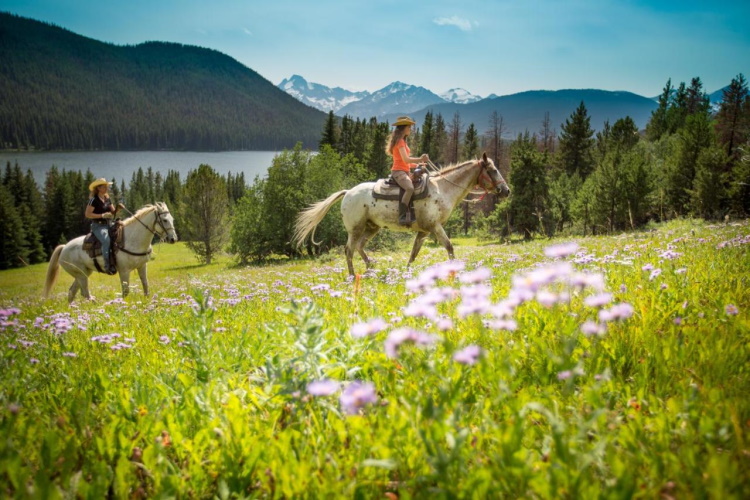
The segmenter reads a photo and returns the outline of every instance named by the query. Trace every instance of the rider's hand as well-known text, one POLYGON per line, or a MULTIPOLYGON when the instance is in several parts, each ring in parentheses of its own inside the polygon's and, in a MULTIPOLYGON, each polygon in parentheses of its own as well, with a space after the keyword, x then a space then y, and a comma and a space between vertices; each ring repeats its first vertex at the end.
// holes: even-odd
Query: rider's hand
POLYGON ((429 162, 429 157, 426 153, 421 156, 421 160, 424 164, 425 163, 429 162))
POLYGON ((114 216, 114 214, 110 212, 105 212, 107 213, 102 214, 101 218, 104 219, 112 219, 114 216))
POLYGON ((117 206, 117 210, 121 210, 125 209, 125 205, 122 203, 118 203, 117 206))

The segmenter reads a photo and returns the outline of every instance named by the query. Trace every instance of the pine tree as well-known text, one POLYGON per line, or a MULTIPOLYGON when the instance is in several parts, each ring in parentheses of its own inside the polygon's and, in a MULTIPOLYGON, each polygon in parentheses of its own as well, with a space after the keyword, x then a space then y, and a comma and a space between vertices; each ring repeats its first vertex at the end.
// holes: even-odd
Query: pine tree
POLYGON ((229 226, 227 225, 228 201, 226 187, 222 178, 215 170, 208 165, 202 163, 197 170, 191 170, 188 174, 185 185, 185 201, 181 213, 183 220, 184 232, 188 247, 195 253, 199 261, 209 265, 227 240, 229 226))
POLYGON ((434 138, 431 151, 427 152, 432 162, 438 165, 447 162, 447 157, 443 155, 446 148, 447 148, 448 138, 448 134, 446 128, 446 124, 441 114, 439 112, 435 119, 434 134, 434 138))
POLYGON ((726 174, 724 170, 727 160, 723 150, 717 146, 701 149, 696 162, 696 172, 690 199, 693 207, 693 213, 706 219, 719 219, 726 210, 727 193, 725 188, 726 180, 726 174))
POLYGON ((684 127, 679 131, 678 136, 680 140, 674 153, 667 166, 666 177, 666 187, 668 202, 671 209, 676 215, 686 215, 690 210, 690 201, 696 169, 697 160, 702 150, 712 145, 712 138, 710 118, 707 113, 698 113, 687 117, 684 127))
POLYGON ((320 142, 319 143, 319 148, 322 148, 326 144, 336 148, 338 143, 337 129, 337 125, 336 118, 332 110, 331 110, 328 115, 320 142))
POLYGON ((672 99, 673 87, 669 78, 658 100, 659 106, 652 112, 651 117, 646 127, 646 133, 648 138, 653 141, 657 140, 668 131, 667 114, 672 99))
POLYGON ((434 113, 430 110, 426 112, 422 128, 421 140, 419 150, 420 151, 429 155, 434 141, 434 135, 433 114, 434 113))
POLYGON ((449 163, 456 163, 459 161, 460 147, 461 143, 460 142, 462 131, 462 122, 460 116, 460 114, 457 110, 454 114, 449 126, 448 135, 448 149, 446 152, 446 158, 449 163))
POLYGON ((378 123, 376 118, 371 118, 369 125, 371 131, 372 139, 368 147, 366 158, 365 166, 371 180, 382 178, 387 176, 391 166, 391 161, 385 150, 389 134, 388 122, 378 123))
POLYGON ((561 165, 569 175, 578 174, 582 179, 586 179, 593 169, 592 147, 594 143, 593 138, 594 133, 590 125, 590 120, 583 100, 577 109, 571 115, 562 126, 561 134, 559 142, 558 155, 561 165))
POLYGON ((467 160, 477 158, 479 154, 479 138, 477 130, 474 124, 472 122, 467 129, 466 133, 464 137, 463 146, 463 158, 467 160))
POLYGON ((26 235, 23 221, 15 207, 14 197, 9 191, 4 184, 0 184, 0 269, 7 269, 23 265, 28 257, 28 253, 26 235))
POLYGON ((536 141, 530 137, 528 131, 523 135, 519 135, 512 148, 512 154, 510 182, 513 195, 510 200, 509 212, 514 230, 523 234, 525 239, 530 239, 533 233, 543 229, 543 224, 548 196, 544 159, 542 154, 537 151, 536 141))
POLYGON ((489 121, 489 129, 486 136, 488 140, 489 153, 496 167, 500 168, 501 162, 501 156, 503 151, 502 136, 504 132, 504 119, 497 111, 493 111, 490 116, 489 121))
POLYGON ((739 159, 739 152, 736 147, 743 144, 748 140, 750 132, 750 117, 747 112, 748 106, 748 85, 743 74, 739 74, 723 92, 723 96, 719 111, 716 116, 716 130, 719 143, 725 146, 727 155, 735 160, 739 159))

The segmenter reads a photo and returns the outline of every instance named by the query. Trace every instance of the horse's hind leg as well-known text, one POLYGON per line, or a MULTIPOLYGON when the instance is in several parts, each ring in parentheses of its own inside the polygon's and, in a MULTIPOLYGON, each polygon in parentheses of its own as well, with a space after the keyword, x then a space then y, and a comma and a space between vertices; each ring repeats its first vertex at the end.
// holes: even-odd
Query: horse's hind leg
POLYGON ((79 290, 80 286, 77 279, 74 279, 73 283, 69 289, 68 295, 68 299, 69 303, 72 303, 75 298, 75 297, 79 290))
POLYGON ((358 252, 364 261, 368 269, 372 266, 373 260, 369 258, 364 249, 365 245, 380 231, 380 227, 374 224, 369 223, 366 228, 364 233, 357 243, 356 248, 358 252))
POLYGON ((84 298, 91 301, 92 298, 89 291, 88 280, 88 276, 83 275, 75 278, 81 290, 81 293, 84 298))
POLYGON ((408 262, 407 267, 415 260, 421 249, 423 243, 428 234, 427 232, 418 232, 413 245, 413 246, 409 261, 408 262))
POLYGON ((354 227, 349 230, 347 242, 345 248, 345 253, 350 276, 354 276, 353 257, 354 251, 363 235, 365 230, 365 225, 361 223, 361 225, 354 227))

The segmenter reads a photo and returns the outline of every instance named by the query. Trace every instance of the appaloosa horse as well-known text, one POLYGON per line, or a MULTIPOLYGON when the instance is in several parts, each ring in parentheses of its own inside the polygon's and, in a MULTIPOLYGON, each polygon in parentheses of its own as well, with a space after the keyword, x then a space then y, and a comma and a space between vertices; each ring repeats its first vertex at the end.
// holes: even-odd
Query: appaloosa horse
POLYGON ((297 216, 293 242, 300 247, 311 233, 314 244, 314 230, 335 202, 343 198, 341 206, 343 221, 348 233, 345 251, 349 273, 354 276, 353 257, 355 248, 369 268, 371 261, 363 249, 366 244, 382 227, 397 231, 411 231, 417 233, 409 261, 409 265, 415 260, 426 237, 432 233, 446 249, 450 258, 454 258, 453 247, 443 227, 455 206, 477 185, 486 190, 510 195, 510 189, 493 162, 484 154, 482 158, 447 167, 430 176, 427 197, 414 201, 416 222, 409 227, 398 225, 398 201, 386 201, 373 198, 374 182, 362 183, 349 190, 343 190, 333 194, 326 199, 311 205, 297 216))

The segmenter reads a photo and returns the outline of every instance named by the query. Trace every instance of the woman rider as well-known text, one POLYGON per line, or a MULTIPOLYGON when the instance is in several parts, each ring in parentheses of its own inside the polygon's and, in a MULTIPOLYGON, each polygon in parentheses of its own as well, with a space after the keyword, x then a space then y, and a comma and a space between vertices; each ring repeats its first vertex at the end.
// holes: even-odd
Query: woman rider
POLYGON ((399 205, 399 225, 410 226, 414 221, 411 220, 411 214, 409 209, 409 205, 414 189, 410 174, 410 165, 413 164, 425 163, 429 161, 428 155, 424 154, 419 157, 410 157, 410 149, 406 142, 406 138, 410 135, 412 126, 416 123, 409 116, 400 116, 394 124, 395 128, 390 136, 386 150, 387 154, 393 157, 393 163, 391 171, 391 176, 400 187, 405 190, 399 205))
POLYGON ((103 178, 99 178, 91 183, 89 187, 91 196, 85 211, 85 217, 92 220, 91 231, 102 245, 102 255, 104 262, 104 271, 111 275, 116 273, 116 268, 110 264, 110 245, 109 228, 113 220, 116 209, 112 204, 108 192, 109 187, 112 183, 103 178))

